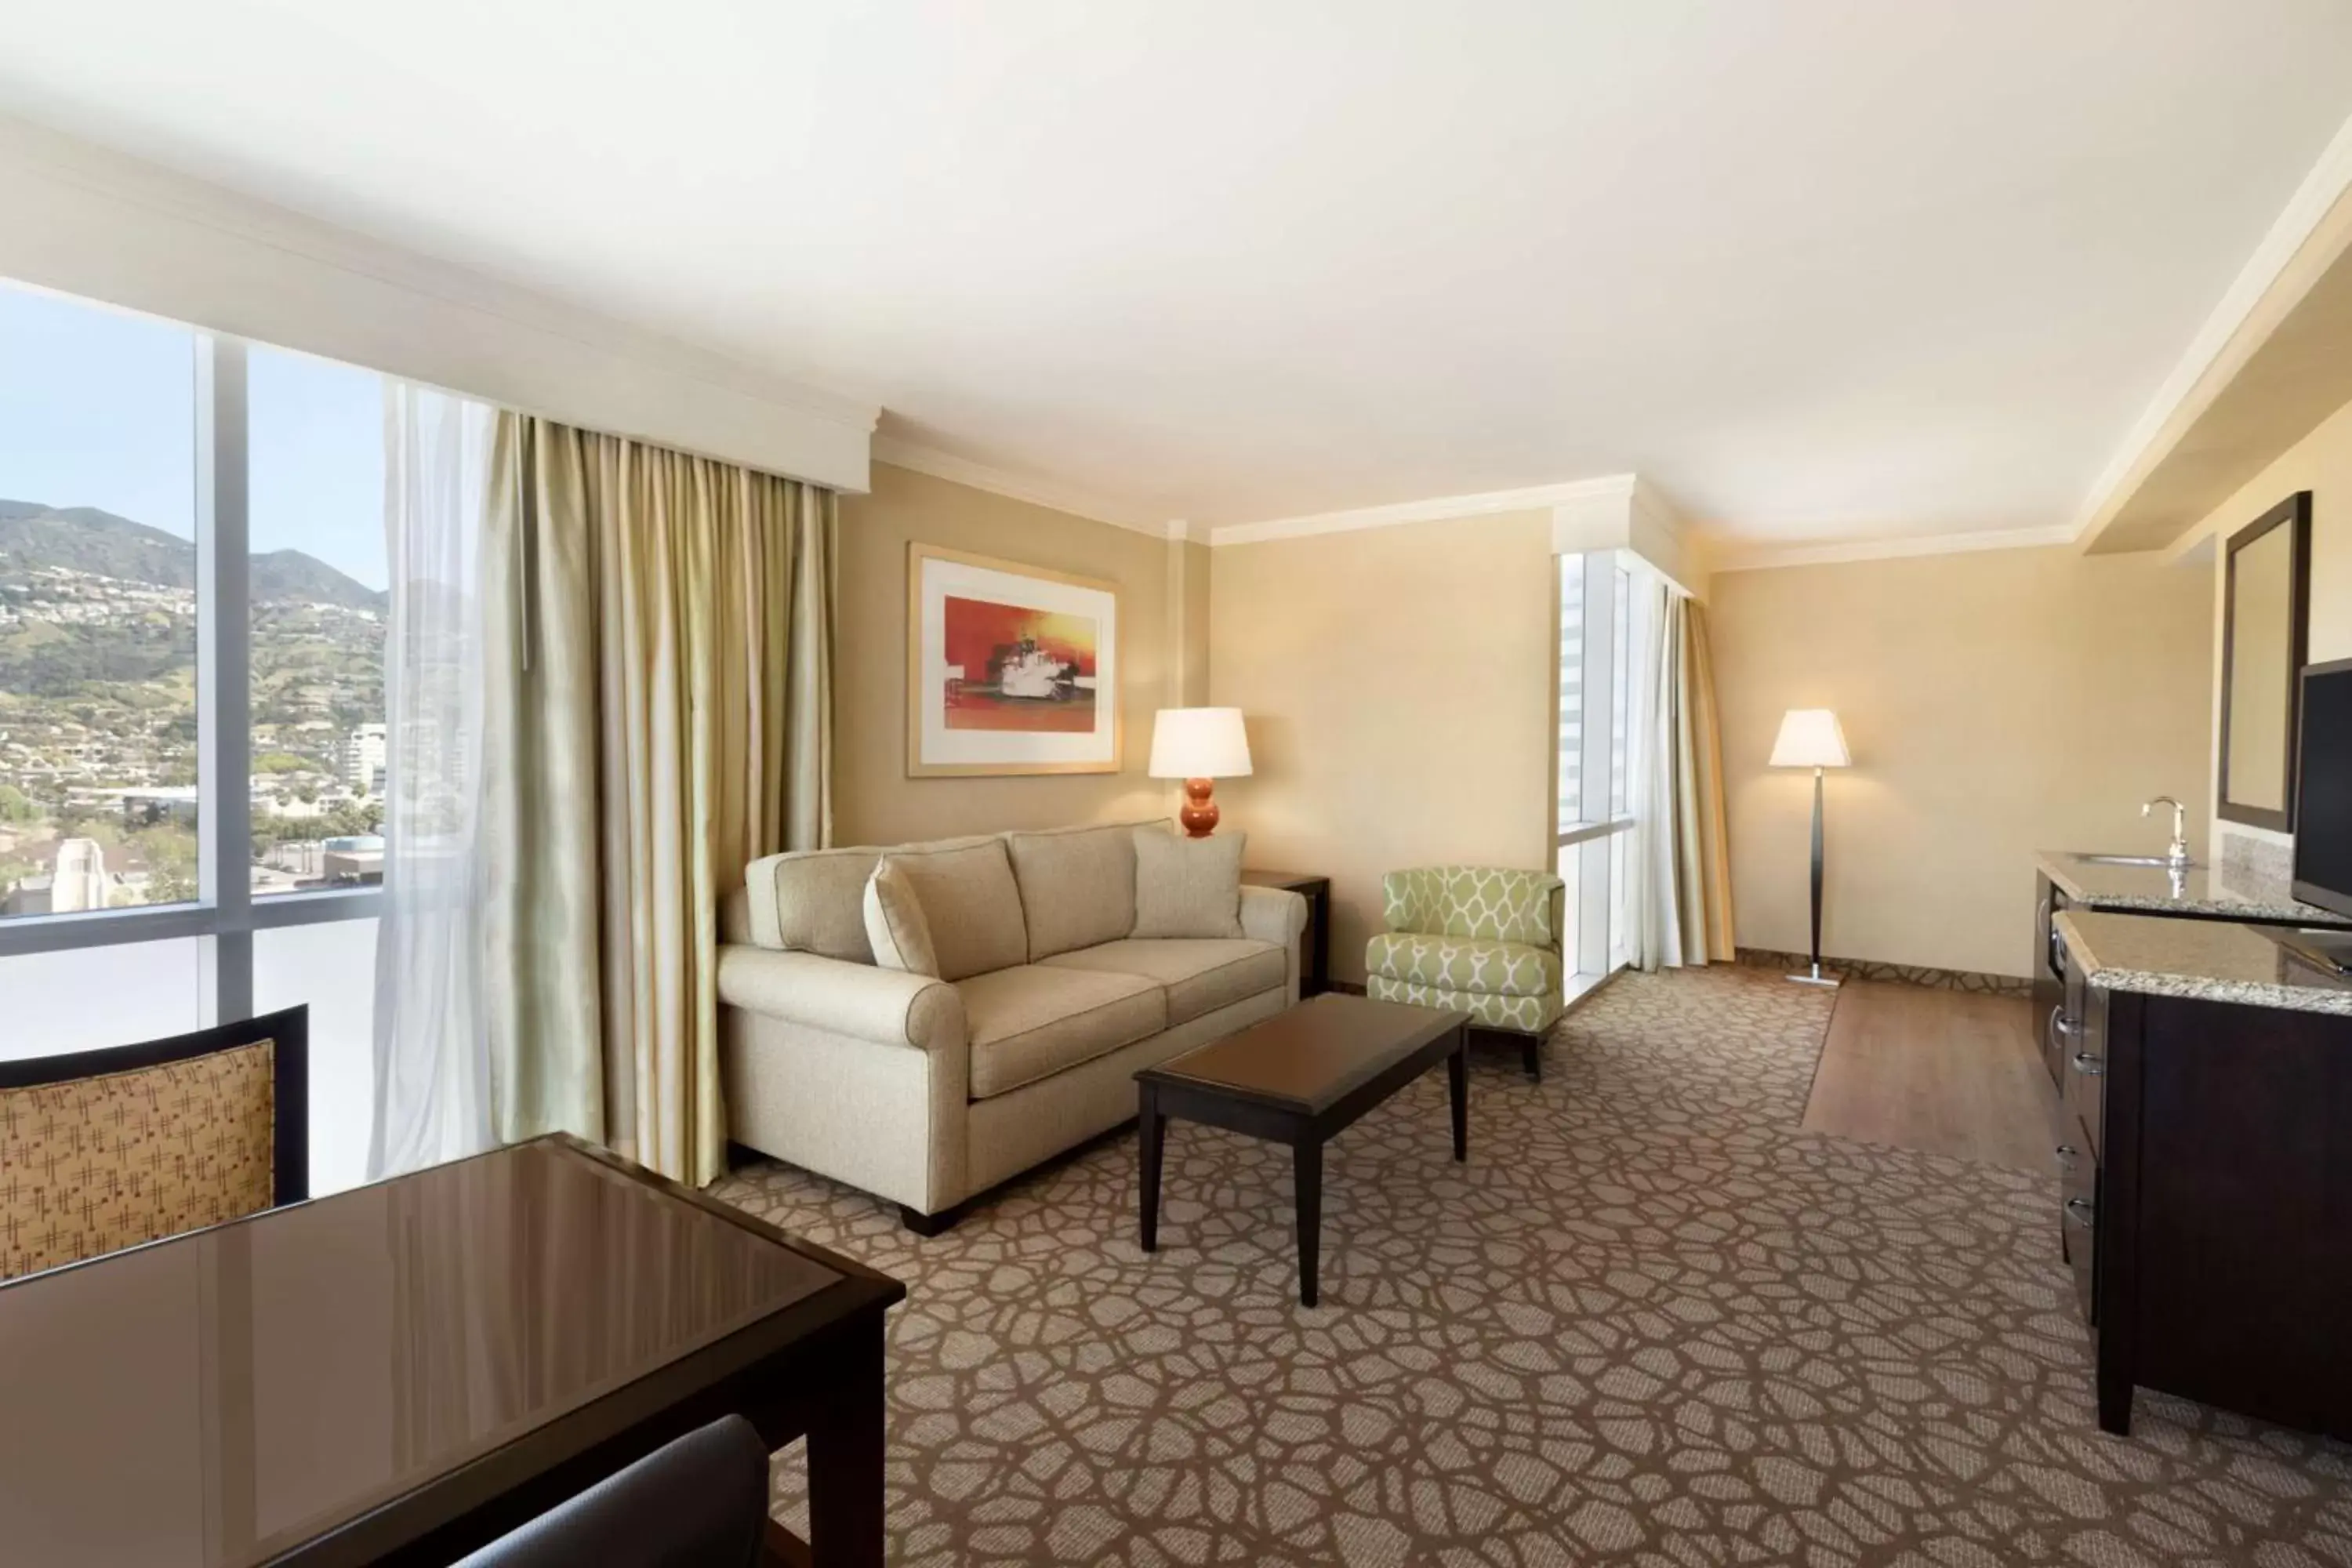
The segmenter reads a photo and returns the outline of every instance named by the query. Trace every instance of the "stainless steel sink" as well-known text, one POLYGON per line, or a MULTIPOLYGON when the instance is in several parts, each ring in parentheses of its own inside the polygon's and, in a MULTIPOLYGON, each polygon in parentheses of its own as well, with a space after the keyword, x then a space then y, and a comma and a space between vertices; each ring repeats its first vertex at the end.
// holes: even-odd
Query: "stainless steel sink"
POLYGON ((2074 858, 2082 862, 2103 865, 2190 869, 2199 868, 2201 863, 2191 860, 2176 862, 2164 856, 2148 856, 2109 854, 2077 854, 2074 858))

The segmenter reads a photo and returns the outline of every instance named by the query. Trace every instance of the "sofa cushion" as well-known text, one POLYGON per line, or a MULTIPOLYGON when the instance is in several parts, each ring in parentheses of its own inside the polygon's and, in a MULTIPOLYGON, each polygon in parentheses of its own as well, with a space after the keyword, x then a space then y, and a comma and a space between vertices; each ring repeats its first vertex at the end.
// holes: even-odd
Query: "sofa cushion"
POLYGON ((1130 832, 1137 858, 1134 936, 1167 938, 1241 938, 1244 934, 1239 913, 1241 862, 1247 838, 1241 832, 1192 839, 1148 826, 1130 832))
POLYGON ((743 913, 748 914, 748 940, 755 945, 810 952, 856 963, 872 963, 875 958, 864 927, 864 886, 882 856, 928 854, 994 843, 993 836, 965 837, 889 847, 866 846, 787 852, 757 859, 747 868, 743 913))
POLYGON ((890 855, 882 857, 864 891, 864 918, 877 966, 939 978, 939 964, 927 918, 908 876, 890 855))
POLYGON ((751 942, 762 947, 813 952, 827 957, 863 963, 874 962, 862 915, 864 889, 882 852, 869 847, 782 853, 755 860, 748 868, 746 892, 751 942))
POLYGON ((1457 992, 1507 996, 1549 996, 1562 994, 1561 957, 1551 949, 1507 942, 1394 932, 1373 936, 1366 946, 1367 973, 1406 984, 1440 987, 1457 992))
POLYGON ((955 985, 963 1001, 969 1041, 971 1099, 982 1100, 1001 1094, 1160 1032, 1167 1024, 1166 1002, 1160 985, 1141 976, 1061 967, 1020 965, 973 975, 955 985))
POLYGON ((1136 856, 1133 824, 1083 828, 1007 833, 1004 841, 1019 889, 1027 930, 1029 961, 1127 937, 1136 920, 1136 856))
POLYGON ((1020 899, 1003 844, 993 837, 940 847, 909 847, 887 852, 912 886, 929 929, 940 977, 951 981, 1025 963, 1027 942, 1020 899))
POLYGON ((1166 991, 1168 1024, 1171 1027, 1224 1005, 1286 984, 1287 961, 1284 949, 1275 943, 1246 939, 1171 939, 1132 938, 1108 942, 1045 959, 1045 965, 1140 976, 1160 985, 1166 991))

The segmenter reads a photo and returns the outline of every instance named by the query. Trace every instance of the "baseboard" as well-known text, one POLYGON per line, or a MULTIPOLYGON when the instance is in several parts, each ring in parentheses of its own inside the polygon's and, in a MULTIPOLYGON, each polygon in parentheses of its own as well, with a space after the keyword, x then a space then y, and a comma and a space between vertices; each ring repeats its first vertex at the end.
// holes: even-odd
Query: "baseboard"
MULTIPOLYGON (((1900 984, 1976 994, 2024 997, 2032 995, 2032 980, 2022 977, 1872 961, 1824 956, 1821 963, 1824 973, 1845 978, 1900 984)), ((1797 973, 1808 970, 1811 961, 1807 954, 1743 947, 1738 950, 1738 962, 1744 965, 1797 973)))

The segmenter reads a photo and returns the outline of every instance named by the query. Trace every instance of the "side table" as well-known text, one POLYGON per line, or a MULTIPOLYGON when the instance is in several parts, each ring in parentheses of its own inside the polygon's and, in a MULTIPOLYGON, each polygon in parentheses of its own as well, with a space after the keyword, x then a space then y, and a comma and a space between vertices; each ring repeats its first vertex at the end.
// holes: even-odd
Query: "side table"
POLYGON ((1329 978, 1330 881, 1327 876, 1310 873, 1244 868, 1240 877, 1244 885, 1274 888, 1298 892, 1308 901, 1307 923, 1302 935, 1300 993, 1302 1000, 1329 990, 1329 978))

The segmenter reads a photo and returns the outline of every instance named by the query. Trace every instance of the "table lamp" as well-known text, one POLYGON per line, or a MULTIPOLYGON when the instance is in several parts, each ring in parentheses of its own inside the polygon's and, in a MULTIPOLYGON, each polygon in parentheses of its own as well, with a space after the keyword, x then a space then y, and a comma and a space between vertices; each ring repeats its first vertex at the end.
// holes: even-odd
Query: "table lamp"
POLYGON ((1821 934, 1823 875, 1823 779, 1825 768, 1851 766, 1850 754, 1834 711, 1827 710, 1787 710, 1769 761, 1775 767, 1812 767, 1814 773, 1811 841, 1810 970, 1807 973, 1787 976, 1797 983, 1835 987, 1838 978, 1823 974, 1821 965, 1821 934))
POLYGON ((1249 775, 1253 770, 1241 710, 1228 707, 1162 709, 1157 712, 1148 773, 1154 778, 1182 779, 1186 801, 1178 816, 1190 837, 1202 837, 1213 833, 1221 814, 1212 796, 1214 778, 1249 775))

